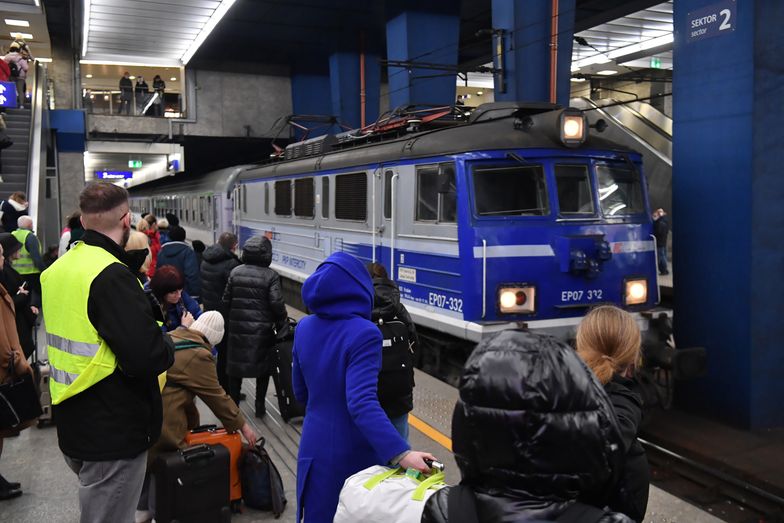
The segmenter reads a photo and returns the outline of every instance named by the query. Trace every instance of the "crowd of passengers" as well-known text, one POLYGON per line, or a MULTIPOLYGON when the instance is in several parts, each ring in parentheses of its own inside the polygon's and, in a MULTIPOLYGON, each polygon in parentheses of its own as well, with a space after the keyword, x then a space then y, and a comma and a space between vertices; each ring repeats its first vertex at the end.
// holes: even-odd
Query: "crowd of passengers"
MULTIPOLYGON (((43 309, 52 370, 69 365, 53 340, 92 339, 109 350, 83 357, 82 366, 64 369, 78 375, 104 372, 99 378, 76 381, 52 394, 59 445, 68 465, 79 476, 78 493, 82 521, 151 521, 154 511, 148 467, 160 453, 185 447, 185 435, 200 422, 194 399, 200 398, 230 432, 239 431, 251 446, 259 438, 238 407, 242 378, 256 378, 259 392, 254 415, 262 418, 276 330, 288 321, 279 276, 271 267, 272 244, 265 235, 248 238, 239 257, 237 236, 226 232, 209 248, 188 241, 174 214, 160 220, 148 213, 132 227, 127 191, 112 184, 92 183, 80 193, 80 212, 71 217, 61 243, 61 255, 41 276, 43 309)), ((537 521, 640 522, 645 515, 650 477, 646 457, 636 438, 642 415, 642 402, 633 377, 640 360, 641 333, 631 314, 605 304, 590 311, 577 329, 576 348, 547 335, 508 330, 479 343, 464 366, 452 422, 453 451, 462 477, 459 486, 442 488, 428 499, 422 522, 470 521, 487 522, 537 521)), ((428 474, 432 454, 410 449, 406 416, 413 406, 413 379, 398 387, 393 409, 378 402, 382 341, 378 323, 398 319, 407 325, 412 350, 417 344, 416 330, 395 286, 380 263, 368 266, 349 254, 331 254, 303 284, 302 298, 310 314, 298 324, 294 344, 292 378, 296 398, 306 406, 297 466, 297 521, 332 522, 345 479, 372 465, 398 466, 428 474)), ((13 267, 24 247, 12 233, 0 233, 0 311, 3 328, 0 338, 0 382, 32 371, 22 344, 17 318, 30 303, 20 300, 19 278, 13 267)), ((21 486, 0 476, 0 500, 20 496, 21 486)), ((0 431, 0 452, 3 439, 16 434, 0 431)))

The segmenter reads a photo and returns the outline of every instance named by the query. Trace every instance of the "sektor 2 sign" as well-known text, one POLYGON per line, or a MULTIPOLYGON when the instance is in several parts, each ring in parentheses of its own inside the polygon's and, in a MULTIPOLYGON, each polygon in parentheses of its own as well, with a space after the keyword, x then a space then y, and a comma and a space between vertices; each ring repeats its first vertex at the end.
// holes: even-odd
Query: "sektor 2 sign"
POLYGON ((7 108, 17 108, 17 95, 16 84, 13 82, 0 82, 0 107, 7 108))
POLYGON ((688 15, 687 41, 690 42, 706 38, 728 34, 735 30, 735 21, 737 9, 735 0, 726 0, 689 13, 688 15))

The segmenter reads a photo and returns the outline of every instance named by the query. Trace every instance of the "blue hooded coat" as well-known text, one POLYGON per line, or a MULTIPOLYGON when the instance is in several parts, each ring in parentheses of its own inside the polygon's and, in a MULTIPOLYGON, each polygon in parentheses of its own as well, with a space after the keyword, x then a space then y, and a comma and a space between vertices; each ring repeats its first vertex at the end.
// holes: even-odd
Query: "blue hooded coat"
POLYGON ((343 482, 351 475, 372 465, 385 464, 410 448, 387 418, 378 401, 377 386, 381 361, 382 337, 378 328, 370 321, 374 292, 371 279, 365 266, 357 259, 345 253, 334 253, 303 284, 302 295, 305 304, 313 314, 302 320, 296 330, 293 353, 293 382, 295 397, 307 406, 299 450, 297 473, 297 522, 303 509, 306 523, 332 523, 343 482))

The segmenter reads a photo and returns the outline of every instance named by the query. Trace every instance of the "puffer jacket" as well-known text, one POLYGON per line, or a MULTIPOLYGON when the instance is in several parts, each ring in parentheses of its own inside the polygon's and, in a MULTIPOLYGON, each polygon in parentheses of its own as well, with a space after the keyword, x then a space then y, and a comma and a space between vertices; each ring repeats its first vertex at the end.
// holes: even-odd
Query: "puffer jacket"
MULTIPOLYGON (((552 337, 517 331, 505 331, 479 345, 468 359, 460 383, 460 396, 453 415, 452 428, 453 448, 462 479, 461 484, 470 487, 475 494, 479 523, 507 523, 531 520, 554 521, 581 498, 606 499, 616 482, 623 464, 624 454, 620 431, 609 399, 600 383, 569 346, 552 337)), ((421 521, 427 523, 444 523, 448 521, 448 487, 436 492, 428 501, 421 521)), ((612 522, 629 522, 625 516, 601 511, 593 521, 612 522)))
POLYGON ((163 234, 161 234, 161 241, 162 245, 158 254, 156 267, 160 268, 166 265, 170 265, 175 267, 183 274, 185 281, 185 290, 191 297, 198 298, 201 294, 201 280, 196 255, 191 246, 184 242, 178 241, 168 241, 164 243, 163 238, 163 234))
POLYGON ((374 295, 374 299, 372 315, 372 321, 376 323, 380 320, 389 321, 393 319, 397 319, 403 322, 407 326, 409 334, 409 340, 418 346, 418 338, 415 325, 410 315, 405 307, 400 301, 400 293, 396 283, 387 278, 378 277, 373 279, 374 295))
POLYGON ((228 281, 229 275, 234 268, 240 265, 240 260, 236 255, 219 244, 214 244, 206 249, 203 254, 203 259, 201 264, 202 300, 205 311, 212 310, 220 310, 221 300, 228 281))
POLYGON ((242 264, 231 271, 222 300, 222 306, 228 319, 228 351, 227 373, 235 377, 258 377, 275 341, 274 327, 281 324, 288 317, 282 295, 279 275, 269 267, 272 257, 272 244, 266 237, 254 236, 243 245, 242 264))

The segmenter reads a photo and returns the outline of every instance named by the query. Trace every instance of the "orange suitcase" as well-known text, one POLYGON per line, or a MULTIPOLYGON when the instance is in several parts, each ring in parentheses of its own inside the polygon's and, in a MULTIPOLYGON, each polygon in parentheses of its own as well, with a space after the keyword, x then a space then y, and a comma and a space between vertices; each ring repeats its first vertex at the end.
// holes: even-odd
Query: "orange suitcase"
POLYGON ((214 425, 202 425, 190 431, 186 436, 185 441, 188 446, 203 444, 213 445, 220 444, 226 447, 230 453, 230 497, 232 504, 232 508, 235 512, 239 511, 242 497, 241 482, 239 470, 239 464, 242 448, 242 442, 239 432, 231 434, 224 429, 214 425))

